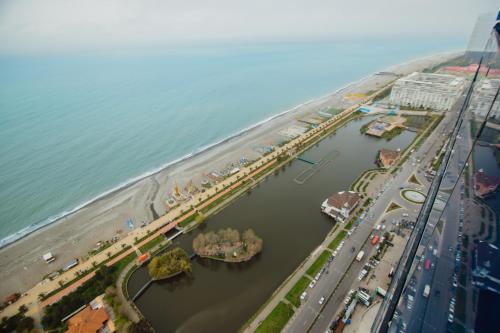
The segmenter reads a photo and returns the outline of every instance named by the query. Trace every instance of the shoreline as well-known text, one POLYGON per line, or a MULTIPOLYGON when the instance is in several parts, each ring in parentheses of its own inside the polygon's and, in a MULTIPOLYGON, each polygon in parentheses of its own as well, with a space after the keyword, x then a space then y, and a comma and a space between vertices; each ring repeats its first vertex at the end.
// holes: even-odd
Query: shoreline
MULTIPOLYGON (((38 228, 1 247, 2 257, 0 261, 1 277, 6 282, 1 291, 23 290, 34 285, 48 272, 53 271, 65 260, 85 254, 91 245, 97 241, 115 234, 114 229, 122 227, 126 216, 134 216, 134 220, 152 221, 150 205, 156 205, 161 207, 173 184, 172 178, 182 180, 196 178, 196 175, 216 169, 218 165, 228 161, 234 160, 235 154, 241 156, 243 150, 252 144, 266 142, 270 135, 275 135, 279 130, 291 125, 296 114, 311 115, 326 105, 338 107, 338 103, 355 104, 354 101, 344 101, 342 93, 350 90, 367 91, 373 88, 374 82, 391 80, 389 78, 380 76, 375 72, 325 95, 307 101, 249 126, 225 138, 157 168, 100 195, 96 198, 78 206, 72 212, 38 228), (47 249, 53 251, 59 257, 55 264, 47 265, 39 258, 47 249), (22 245, 30 241, 29 250, 22 245), (32 274, 27 274, 29 266, 32 274)), ((399 65, 389 67, 392 71, 404 73, 431 66, 425 62, 440 63, 459 55, 448 52, 411 60, 399 65)), ((160 215, 165 214, 159 210, 160 215)))
POLYGON ((14 243, 46 227, 59 222, 65 218, 70 216, 98 201, 106 198, 118 192, 134 185, 144 179, 155 175, 169 168, 175 167, 185 161, 196 157, 201 154, 206 153, 231 140, 242 136, 249 132, 258 128, 272 121, 285 116, 311 103, 341 92, 349 87, 358 84, 378 72, 376 72, 366 76, 359 80, 351 83, 325 95, 315 97, 305 102, 299 104, 291 108, 266 118, 263 120, 248 126, 218 141, 214 142, 182 156, 144 173, 136 177, 131 178, 108 190, 76 206, 72 209, 51 216, 40 222, 33 223, 10 235, 0 239, 0 249, 5 248, 14 243))
MULTIPOLYGON (((283 117, 300 109, 312 103, 322 100, 339 93, 366 80, 375 75, 381 71, 377 71, 363 77, 357 81, 351 82, 329 93, 312 98, 304 102, 259 121, 233 133, 222 139, 193 151, 173 160, 145 172, 138 176, 131 178, 120 183, 116 186, 99 194, 88 200, 80 204, 78 204, 73 208, 51 216, 42 221, 33 223, 12 234, 0 239, 0 251, 12 244, 34 233, 59 222, 85 208, 99 201, 107 198, 122 190, 124 190, 149 177, 154 176, 170 168, 173 168, 190 159, 196 158, 200 154, 207 153, 233 139, 241 137, 250 131, 255 130, 275 120, 283 117)), ((432 57, 434 56, 426 56, 428 57, 412 59, 400 65, 403 66, 412 62, 432 57)), ((393 67, 397 68, 399 65, 393 65, 385 70, 393 67)), ((444 52, 442 55, 448 54, 444 52)))

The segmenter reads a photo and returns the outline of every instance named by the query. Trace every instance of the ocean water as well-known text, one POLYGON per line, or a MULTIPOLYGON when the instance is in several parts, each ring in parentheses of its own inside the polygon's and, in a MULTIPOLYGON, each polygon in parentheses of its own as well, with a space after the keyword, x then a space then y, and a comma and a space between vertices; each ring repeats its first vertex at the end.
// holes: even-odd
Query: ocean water
POLYGON ((0 247, 50 222, 112 190, 186 155, 201 151, 206 147, 271 116, 312 98, 320 96, 386 67, 425 55, 464 48, 465 40, 383 40, 188 47, 159 51, 74 55, 0 55, 0 247))

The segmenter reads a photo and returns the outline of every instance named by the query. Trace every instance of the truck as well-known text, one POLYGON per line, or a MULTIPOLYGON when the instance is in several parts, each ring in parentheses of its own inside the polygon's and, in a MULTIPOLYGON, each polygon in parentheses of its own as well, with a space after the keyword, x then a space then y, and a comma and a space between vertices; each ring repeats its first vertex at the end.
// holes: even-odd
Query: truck
POLYGON ((430 292, 430 288, 429 284, 426 284, 423 291, 423 296, 427 298, 429 296, 430 292))
POLYGON ((357 262, 358 261, 361 261, 364 256, 364 251, 360 251, 356 257, 357 262))
POLYGON ((55 257, 53 256, 51 252, 48 252, 42 256, 43 260, 48 264, 54 261, 55 261, 55 257))

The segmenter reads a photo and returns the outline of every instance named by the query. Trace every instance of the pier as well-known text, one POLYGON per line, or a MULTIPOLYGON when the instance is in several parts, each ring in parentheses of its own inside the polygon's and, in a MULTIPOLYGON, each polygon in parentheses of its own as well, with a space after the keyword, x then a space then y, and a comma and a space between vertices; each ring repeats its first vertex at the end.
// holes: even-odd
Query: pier
POLYGON ((315 165, 316 163, 316 162, 306 159, 301 156, 298 156, 297 159, 301 161, 305 162, 309 164, 315 165))
POLYGON ((319 162, 314 162, 304 159, 301 156, 296 158, 299 159, 312 165, 312 166, 303 171, 296 177, 294 179, 295 182, 300 185, 304 184, 306 181, 324 167, 334 160, 341 152, 334 150, 325 155, 319 162))

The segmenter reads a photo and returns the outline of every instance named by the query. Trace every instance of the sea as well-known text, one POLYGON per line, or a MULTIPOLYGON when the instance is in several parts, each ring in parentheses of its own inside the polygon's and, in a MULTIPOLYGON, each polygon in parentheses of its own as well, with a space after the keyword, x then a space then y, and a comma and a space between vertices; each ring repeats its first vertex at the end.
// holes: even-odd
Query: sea
POLYGON ((0 248, 71 213, 104 195, 152 173, 174 162, 195 154, 299 104, 334 91, 352 82, 393 65, 431 54, 465 49, 465 39, 436 39, 408 37, 399 39, 357 40, 209 45, 172 47, 159 50, 145 50, 51 54, 0 55, 0 248))

